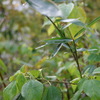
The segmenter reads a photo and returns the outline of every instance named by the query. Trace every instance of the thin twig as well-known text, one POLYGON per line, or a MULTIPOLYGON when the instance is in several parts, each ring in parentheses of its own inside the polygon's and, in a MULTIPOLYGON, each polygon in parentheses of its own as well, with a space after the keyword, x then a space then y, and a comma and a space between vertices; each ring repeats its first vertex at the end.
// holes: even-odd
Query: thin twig
POLYGON ((71 52, 72 52, 77 65, 80 75, 81 79, 82 77, 82 75, 79 63, 78 58, 78 56, 76 46, 75 41, 71 33, 70 34, 73 41, 74 47, 75 52, 73 52, 73 51, 70 47, 71 52))
POLYGON ((60 81, 56 80, 55 81, 43 79, 44 78, 37 78, 37 80, 42 81, 48 81, 52 83, 61 83, 66 84, 64 83, 69 84, 71 84, 76 85, 73 83, 68 82, 64 81, 60 81))
POLYGON ((62 37, 64 37, 61 31, 51 19, 47 16, 46 16, 51 22, 58 31, 60 34, 58 34, 62 37))
POLYGON ((0 76, 3 83, 3 86, 6 87, 6 84, 4 83, 4 79, 1 73, 0 72, 0 76))
POLYGON ((67 96, 68 100, 70 100, 70 96, 68 83, 66 81, 65 85, 67 90, 67 96))
POLYGON ((60 34, 61 32, 60 30, 53 21, 47 16, 46 16, 52 23, 59 32, 60 34))

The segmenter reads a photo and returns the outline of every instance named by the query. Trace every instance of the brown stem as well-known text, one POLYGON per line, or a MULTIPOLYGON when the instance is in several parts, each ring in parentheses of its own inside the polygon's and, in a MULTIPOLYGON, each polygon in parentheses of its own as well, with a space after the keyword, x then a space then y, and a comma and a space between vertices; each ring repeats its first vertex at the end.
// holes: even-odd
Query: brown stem
POLYGON ((82 75, 79 63, 78 58, 78 56, 76 46, 75 41, 71 33, 70 34, 70 35, 73 41, 74 48, 75 52, 74 53, 70 46, 69 44, 69 46, 74 58, 74 59, 76 62, 78 70, 79 70, 80 76, 82 79, 82 75))
POLYGON ((4 79, 1 73, 0 74, 1 79, 3 82, 3 86, 6 87, 6 84, 4 83, 4 79))
POLYGON ((60 34, 61 32, 59 29, 51 19, 47 16, 46 16, 52 23, 59 32, 60 34))
MULTIPOLYGON (((75 54, 69 44, 67 42, 68 47, 69 47, 71 52, 73 55, 74 59, 76 62, 80 75, 81 79, 82 78, 82 74, 80 69, 80 65, 79 65, 77 53, 76 46, 74 44, 75 50, 75 54)), ((75 41, 72 42, 75 43, 75 41)))
POLYGON ((49 18, 47 19, 51 21, 51 22, 58 31, 60 36, 60 37, 64 37, 64 34, 62 34, 61 30, 57 27, 55 23, 47 16, 45 17, 49 18))
POLYGON ((67 91, 67 96, 68 100, 70 100, 70 96, 68 83, 66 81, 65 84, 67 91))
POLYGON ((79 63, 78 58, 78 56, 76 46, 75 41, 72 37, 73 41, 75 50, 75 53, 76 57, 75 58, 77 65, 81 78, 82 78, 82 75, 79 63))
POLYGON ((56 80, 57 81, 48 80, 41 78, 37 78, 37 80, 42 81, 48 81, 52 83, 65 83, 63 84, 67 83, 65 84, 71 84, 75 85, 76 84, 64 81, 60 81, 56 80))

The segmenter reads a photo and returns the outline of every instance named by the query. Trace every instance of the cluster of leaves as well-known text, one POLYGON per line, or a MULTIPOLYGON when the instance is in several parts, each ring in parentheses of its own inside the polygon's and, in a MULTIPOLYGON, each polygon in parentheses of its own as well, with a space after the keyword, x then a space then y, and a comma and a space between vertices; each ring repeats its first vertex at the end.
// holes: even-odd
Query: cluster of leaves
POLYGON ((17 100, 42 100, 40 99, 45 100, 50 99, 50 100, 54 99, 54 100, 58 99, 60 100, 62 99, 62 95, 60 90, 56 87, 52 85, 50 85, 49 80, 48 82, 45 78, 44 80, 41 70, 32 70, 32 67, 27 66, 23 65, 25 66, 21 66, 23 67, 15 73, 11 78, 10 76, 10 81, 11 83, 5 88, 4 93, 4 100, 14 100, 12 99, 17 98, 17 100), (40 82, 44 82, 45 85, 47 83, 51 86, 47 87, 43 87, 45 86, 40 82), (35 80, 37 79, 41 81, 39 81, 35 80))
MULTIPOLYGON (((0 0, 0 60, 2 60, 2 62, 0 65, 0 72, 2 76, 0 76, 0 100, 2 100, 2 95, 3 89, 5 85, 3 85, 3 83, 4 81, 7 85, 8 83, 8 77, 18 70, 20 68, 20 64, 26 64, 31 66, 32 65, 39 61, 39 60, 43 58, 40 55, 40 51, 36 52, 34 49, 37 44, 36 40, 37 41, 41 37, 38 35, 41 31, 41 28, 40 28, 42 21, 42 17, 38 14, 33 11, 28 5, 21 5, 26 2, 25 1, 19 0, 0 0), (2 64, 3 63, 4 63, 6 67, 6 71, 4 71, 3 66, 2 64), (36 16, 37 17, 32 17, 32 16, 36 16), (39 33, 38 34, 34 34, 37 33, 39 33), (30 19, 32 20, 29 20, 30 19), (38 21, 35 21, 36 20, 38 21), (3 77, 3 80, 2 79, 3 77)), ((44 37, 45 37, 44 33, 43 36, 44 37)))
MULTIPOLYGON (((62 94, 59 88, 54 86, 54 83, 59 83, 61 86, 64 83, 66 83, 66 81, 61 82, 59 81, 52 81, 47 79, 43 77, 42 72, 42 70, 35 70, 31 67, 25 65, 23 66, 22 66, 20 70, 17 71, 14 75, 10 77, 9 81, 11 82, 4 90, 4 100, 14 100, 12 99, 21 100, 42 100, 48 100, 46 99, 53 100, 62 100, 62 94)), ((91 70, 92 65, 91 67, 90 65, 86 70, 84 75, 87 75, 87 76, 81 79, 77 78, 71 81, 73 88, 75 88, 74 86, 77 84, 78 91, 75 94, 72 99, 73 100, 78 100, 80 96, 80 95, 84 95, 84 91, 85 92, 87 96, 86 97, 82 97, 80 98, 84 98, 84 100, 87 98, 87 100, 90 100, 91 97, 94 100, 98 100, 100 97, 99 93, 100 81, 98 81, 99 77, 98 76, 99 72, 100 74, 100 68, 97 68, 92 71, 91 70), (89 74, 88 76, 87 74, 88 70, 91 75, 89 74), (97 80, 94 79, 93 78, 93 77, 98 78, 97 80), (88 68, 90 67, 90 69, 88 68), (88 96, 90 97, 87 97, 88 96)))
MULTIPOLYGON (((100 78, 99 73, 100 75, 100 70, 99 65, 97 69, 94 65, 88 65, 87 62, 93 64, 95 61, 96 63, 100 62, 100 53, 99 49, 100 49, 98 40, 94 42, 98 43, 96 47, 91 47, 90 49, 86 48, 77 48, 77 45, 80 44, 81 39, 83 39, 85 33, 85 36, 87 32, 90 33, 86 36, 91 35, 92 37, 90 27, 100 20, 100 17, 98 17, 89 23, 85 25, 86 18, 86 14, 83 8, 79 6, 76 6, 72 3, 67 3, 69 4, 63 3, 59 3, 64 1, 66 0, 55 0, 51 1, 41 0, 26 0, 29 4, 33 8, 39 12, 43 15, 46 16, 49 21, 45 21, 44 25, 42 26, 49 25, 50 25, 48 32, 49 35, 57 33, 55 38, 47 39, 43 41, 47 43, 46 44, 39 47, 36 49, 49 45, 56 47, 52 56, 53 58, 59 51, 59 50, 63 49, 63 47, 67 49, 67 52, 71 52, 73 56, 74 60, 73 64, 70 59, 68 63, 63 63, 64 67, 58 68, 60 69, 56 72, 55 76, 47 76, 49 77, 44 76, 44 72, 46 76, 49 73, 46 73, 46 69, 42 69, 42 68, 38 70, 33 67, 30 67, 25 65, 12 76, 10 78, 10 82, 11 82, 4 90, 3 94, 4 100, 14 100, 12 99, 21 100, 64 100, 93 100, 99 100, 100 98, 99 87, 100 89, 100 78), (84 61, 87 63, 85 65, 83 61, 79 62, 77 53, 79 52, 83 52, 86 54, 90 53, 89 57, 83 59, 88 59, 88 61, 84 61), (81 68, 80 64, 82 64, 86 66, 81 68), (47 11, 46 7, 47 8, 49 9, 47 11), (56 2, 57 4, 53 3, 56 2), (60 89, 57 88, 60 87, 60 89), (67 75, 62 75, 65 74, 67 75)), ((37 63, 35 68, 39 67, 37 63)), ((38 63, 41 64, 42 60, 38 63)), ((65 57, 66 59, 66 54, 65 57)))

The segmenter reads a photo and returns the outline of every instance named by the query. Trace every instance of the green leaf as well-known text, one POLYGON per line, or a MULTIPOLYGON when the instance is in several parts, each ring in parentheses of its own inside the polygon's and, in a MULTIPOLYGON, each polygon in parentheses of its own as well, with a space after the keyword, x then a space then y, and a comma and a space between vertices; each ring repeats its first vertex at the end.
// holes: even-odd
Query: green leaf
MULTIPOLYGON (((87 27, 90 27, 91 26, 100 20, 100 17, 98 17, 96 18, 87 25, 87 27)), ((76 33, 74 37, 76 37, 86 30, 86 28, 82 28, 81 30, 76 33)))
POLYGON ((57 52, 58 53, 62 46, 62 44, 58 44, 57 48, 55 49, 53 55, 52 53, 51 58, 55 56, 56 56, 57 52))
POLYGON ((63 2, 67 0, 65 0, 52 0, 55 2, 63 2))
POLYGON ((31 80, 27 82, 27 84, 26 82, 22 88, 21 95, 22 93, 22 95, 25 99, 26 100, 41 100, 43 91, 43 84, 38 81, 34 80, 31 80))
POLYGON ((62 100, 62 96, 61 92, 58 88, 54 86, 49 86, 51 87, 46 88, 43 96, 43 100, 62 100))
MULTIPOLYGON (((78 23, 79 25, 83 25, 86 20, 86 14, 83 8, 81 7, 75 6, 69 17, 70 19, 73 19, 74 18, 74 19, 79 19, 81 22, 78 23), (82 22, 82 23, 81 23, 82 22), (80 23, 81 23, 81 24, 80 23), (83 23, 83 24, 82 24, 83 23)), ((79 26, 73 24, 69 26, 69 29, 73 37, 74 37, 74 35, 82 28, 79 26)))
POLYGON ((65 20, 61 20, 61 22, 69 22, 75 24, 75 25, 85 27, 85 24, 81 21, 77 19, 63 19, 65 20))
POLYGON ((9 78, 9 80, 10 82, 16 80, 16 78, 21 72, 19 69, 14 75, 9 78))
POLYGON ((76 50, 79 52, 84 51, 94 51, 98 49, 90 49, 80 48, 76 50))
POLYGON ((75 62, 71 63, 70 63, 67 69, 69 72, 71 76, 78 77, 80 76, 79 72, 76 66, 75 62))
POLYGON ((93 74, 100 74, 100 67, 96 68, 93 72, 93 74))
POLYGON ((81 94, 82 91, 78 90, 80 91, 77 91, 71 99, 72 100, 79 100, 79 98, 81 94))
POLYGON ((83 78, 78 82, 78 86, 77 84, 79 90, 82 91, 83 91, 83 86, 84 82, 88 79, 85 78, 83 78))
POLYGON ((83 72, 86 76, 86 74, 91 75, 92 74, 95 68, 95 66, 93 65, 89 65, 85 67, 84 67, 83 72))
POLYGON ((83 89, 86 94, 87 95, 91 98, 93 99, 91 100, 100 100, 100 81, 96 80, 86 80, 83 85, 83 89))
POLYGON ((21 72, 24 73, 28 72, 29 70, 29 69, 33 68, 27 65, 23 65, 20 69, 21 72))
MULTIPOLYGON (((42 26, 43 27, 47 25, 51 25, 52 24, 50 20, 47 20, 47 17, 42 26)), ((56 19, 53 17, 50 18, 54 23, 56 19)))
POLYGON ((55 28, 53 24, 51 25, 50 25, 47 31, 48 31, 48 35, 50 35, 54 32, 55 28))
POLYGON ((93 100, 88 97, 83 97, 79 100, 93 100))
POLYGON ((89 55, 88 60, 89 61, 94 61, 99 62, 100 60, 100 53, 98 54, 93 53, 89 55))
POLYGON ((16 59, 16 62, 20 64, 32 67, 33 66, 29 63, 16 59))
POLYGON ((22 87, 25 83, 27 80, 23 74, 22 73, 18 75, 16 79, 16 82, 19 90, 21 91, 22 87))
POLYGON ((13 100, 14 98, 18 93, 18 89, 16 85, 16 81, 11 82, 6 88, 5 88, 3 92, 3 96, 4 100, 13 100))
POLYGON ((63 47, 67 48, 68 50, 69 48, 69 46, 64 43, 63 42, 63 47))
POLYGON ((31 7, 32 5, 32 9, 33 8, 39 12, 43 15, 51 17, 62 16, 62 14, 58 7, 56 6, 54 2, 47 0, 49 1, 43 0, 26 0, 31 7))
POLYGON ((72 11, 74 7, 74 4, 72 3, 67 4, 63 3, 58 6, 59 8, 62 12, 63 18, 65 19, 69 16, 72 11))
POLYGON ((80 79, 81 78, 75 78, 69 82, 73 83, 78 83, 80 79))
POLYGON ((46 40, 45 39, 46 43, 51 44, 56 44, 63 43, 67 43, 72 41, 72 39, 67 39, 57 38, 54 38, 50 39, 46 40))
POLYGON ((45 44, 40 46, 34 49, 39 49, 44 47, 48 45, 48 43, 45 44))
POLYGON ((0 60, 0 68, 5 72, 7 72, 7 67, 1 59, 0 60))
POLYGON ((70 26, 72 23, 70 23, 68 24, 63 26, 62 28, 64 29, 70 26))
POLYGON ((38 78, 41 72, 42 71, 36 70, 32 70, 28 72, 30 73, 36 78, 38 78))

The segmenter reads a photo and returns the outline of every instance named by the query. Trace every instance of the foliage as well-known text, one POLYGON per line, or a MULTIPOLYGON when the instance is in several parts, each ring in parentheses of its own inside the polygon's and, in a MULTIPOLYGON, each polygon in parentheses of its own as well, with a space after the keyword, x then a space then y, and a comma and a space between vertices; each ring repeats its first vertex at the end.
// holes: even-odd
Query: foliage
MULTIPOLYGON (((53 1, 47 0, 26 0, 27 3, 34 9, 46 17, 43 27, 47 26, 48 33, 50 37, 53 36, 53 38, 48 39, 44 36, 43 36, 45 40, 40 41, 43 45, 35 49, 30 46, 25 45, 18 45, 12 31, 13 31, 13 29, 15 34, 18 29, 18 27, 21 23, 17 26, 17 29, 15 28, 13 26, 14 22, 11 22, 15 19, 11 20, 9 31, 7 31, 6 35, 2 36, 4 39, 8 38, 13 40, 9 42, 1 42, 1 47, 2 45, 1 51, 6 49, 7 51, 8 52, 14 54, 19 52, 22 56, 16 57, 15 63, 19 63, 24 64, 14 75, 9 78, 10 83, 7 87, 2 76, 3 75, 7 72, 7 68, 2 59, 0 59, 0 67, 2 70, 2 72, 0 72, 2 83, 5 88, 3 91, 3 96, 4 100, 99 100, 100 98, 100 91, 99 93, 100 83, 100 51, 99 36, 97 31, 94 30, 97 28, 98 32, 99 31, 97 27, 96 28, 97 23, 100 19, 100 17, 93 19, 92 20, 88 18, 82 4, 84 2, 78 2, 73 0, 70 2, 63 0, 51 0, 53 1), (52 59, 46 59, 50 56, 48 56, 48 50, 51 54, 50 58, 52 59), (42 57, 38 56, 41 54, 42 57), (46 50, 47 52, 45 55, 46 50), (44 49, 47 48, 47 50, 44 49)), ((25 27, 21 29, 21 33, 30 31, 28 32, 32 33, 28 27, 32 27, 32 21, 33 19, 29 17, 28 18, 24 16, 25 17, 27 21, 28 20, 32 19, 29 26, 25 25, 25 27)), ((19 43, 24 42, 25 38, 23 38, 23 41, 19 41, 19 43)), ((35 28, 40 29, 35 24, 35 28)), ((20 19, 22 22, 22 27, 24 22, 20 19)), ((41 40, 42 36, 39 35, 41 40)), ((22 13, 21 16, 23 16, 24 15, 22 13)), ((2 25, 1 30, 3 27, 2 25)), ((39 13, 38 16, 40 16, 39 13)), ((38 21, 37 24, 39 24, 38 21)))

